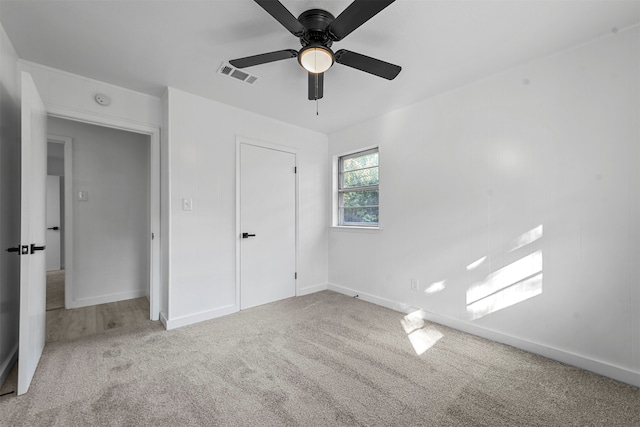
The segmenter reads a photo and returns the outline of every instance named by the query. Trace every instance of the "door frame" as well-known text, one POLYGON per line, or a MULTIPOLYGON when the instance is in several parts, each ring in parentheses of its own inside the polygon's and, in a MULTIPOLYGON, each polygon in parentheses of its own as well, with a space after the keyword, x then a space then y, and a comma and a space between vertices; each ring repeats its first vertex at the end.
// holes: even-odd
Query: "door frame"
MULTIPOLYGON (((241 176, 241 158, 240 154, 242 145, 249 145, 261 148, 270 149, 287 153, 294 155, 296 171, 295 176, 295 268, 297 276, 298 265, 299 235, 299 174, 297 173, 298 163, 298 149, 291 147, 253 139, 241 136, 236 136, 236 225, 235 229, 236 247, 236 278, 235 299, 236 309, 240 311, 241 277, 241 176)), ((298 297, 298 281, 296 276, 294 294, 298 297)))
MULTIPOLYGON (((103 115, 79 111, 49 104, 45 104, 48 116, 131 132, 149 136, 150 142, 149 175, 149 238, 149 259, 150 263, 149 280, 150 320, 159 320, 161 291, 160 286, 161 281, 160 256, 161 233, 160 210, 160 128, 103 115)), ((66 158, 67 154, 65 144, 65 269, 71 270, 73 260, 72 253, 72 232, 68 234, 72 227, 67 224, 68 215, 72 214, 72 209, 67 204, 72 202, 72 180, 66 178, 67 170, 66 158)), ((70 307, 72 303, 70 299, 71 293, 65 281, 65 306, 70 307)), ((67 162, 72 170, 71 162, 67 162)), ((71 150, 71 143, 68 148, 71 150)))
POLYGON ((71 255, 73 253, 72 249, 73 241, 73 230, 71 224, 73 224, 72 198, 72 138, 47 133, 47 142, 63 144, 64 150, 63 160, 64 162, 64 218, 60 218, 64 225, 63 231, 64 237, 65 278, 64 290, 65 288, 65 308, 70 308, 71 304, 70 298, 73 281, 73 259, 71 255))

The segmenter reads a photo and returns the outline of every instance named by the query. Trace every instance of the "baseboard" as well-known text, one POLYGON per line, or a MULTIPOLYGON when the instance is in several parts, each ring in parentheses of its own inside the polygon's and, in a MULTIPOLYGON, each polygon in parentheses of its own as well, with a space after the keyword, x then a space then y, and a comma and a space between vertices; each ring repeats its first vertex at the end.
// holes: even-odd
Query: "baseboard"
POLYGON ((166 318, 164 313, 161 314, 164 319, 163 323, 166 330, 169 330, 193 324, 238 312, 239 308, 234 304, 231 305, 210 310, 169 319, 166 318))
POLYGON ((577 354, 545 345, 529 341, 479 326, 470 324, 466 322, 422 310, 419 310, 420 315, 423 319, 437 323, 478 336, 494 341, 502 343, 570 365, 583 369, 629 384, 640 387, 640 373, 636 372, 604 362, 585 357, 577 354))
POLYGON ((302 288, 298 288, 297 291, 296 296, 302 296, 322 291, 328 289, 328 284, 326 283, 322 283, 324 284, 312 285, 314 286, 309 286, 302 288))
POLYGON ((160 312, 160 316, 159 317, 162 324, 165 329, 166 331, 167 329, 167 325, 168 321, 165 313, 164 312, 160 312))
POLYGON ((77 299, 71 301, 71 305, 66 309, 80 308, 83 307, 96 305, 131 299, 145 297, 147 290, 139 290, 119 293, 106 295, 95 297, 77 299))
MULTIPOLYGON (((408 313, 412 311, 412 307, 406 304, 399 303, 391 300, 379 297, 342 286, 329 283, 327 289, 366 301, 378 305, 397 311, 408 313)), ((413 311, 417 310, 414 307, 413 311)))
POLYGON ((592 359, 559 349, 529 341, 463 321, 423 310, 406 304, 364 293, 346 287, 333 284, 329 284, 327 289, 353 297, 357 295, 359 299, 397 311, 404 313, 418 312, 423 319, 437 323, 474 335, 497 342, 505 344, 573 366, 635 386, 640 388, 640 372, 636 372, 604 362, 592 359))
POLYGON ((18 359, 18 343, 16 343, 10 354, 0 365, 0 388, 3 386, 6 380, 18 359))

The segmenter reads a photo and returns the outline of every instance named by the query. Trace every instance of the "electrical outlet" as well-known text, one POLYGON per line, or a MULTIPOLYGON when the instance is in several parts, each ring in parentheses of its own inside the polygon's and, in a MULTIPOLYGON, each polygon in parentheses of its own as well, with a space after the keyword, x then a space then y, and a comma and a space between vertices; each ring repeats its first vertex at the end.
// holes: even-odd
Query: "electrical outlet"
POLYGON ((417 279, 411 279, 411 290, 416 291, 418 291, 419 285, 419 280, 417 279))
POLYGON ((193 200, 190 198, 183 198, 183 205, 182 207, 183 211, 192 211, 193 209, 193 200))

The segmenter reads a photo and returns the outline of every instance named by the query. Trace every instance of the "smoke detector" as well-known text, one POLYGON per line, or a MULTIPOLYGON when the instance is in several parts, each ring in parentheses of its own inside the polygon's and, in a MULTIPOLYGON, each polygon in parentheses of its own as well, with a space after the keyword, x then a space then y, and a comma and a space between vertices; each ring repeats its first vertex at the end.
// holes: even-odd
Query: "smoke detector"
POLYGON ((227 63, 223 63, 218 70, 218 73, 227 76, 231 77, 248 84, 255 84, 260 77, 248 73, 244 71, 238 69, 234 67, 227 63))
POLYGON ((104 106, 108 106, 111 102, 110 98, 106 95, 102 94, 96 94, 94 98, 96 102, 100 105, 104 106))

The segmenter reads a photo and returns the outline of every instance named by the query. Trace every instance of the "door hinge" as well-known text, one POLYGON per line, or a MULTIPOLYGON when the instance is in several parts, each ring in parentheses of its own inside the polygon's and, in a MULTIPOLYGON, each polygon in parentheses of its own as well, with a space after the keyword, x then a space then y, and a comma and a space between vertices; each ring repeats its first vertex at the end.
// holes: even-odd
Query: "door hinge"
POLYGON ((294 273, 294 277, 297 281, 297 272, 294 273))
POLYGON ((155 236, 153 232, 151 234, 151 240, 154 240, 155 236))
POLYGON ((297 173, 297 167, 298 166, 294 167, 294 173, 297 173))

